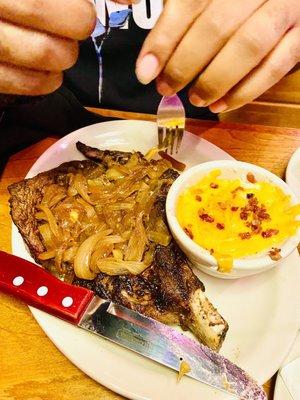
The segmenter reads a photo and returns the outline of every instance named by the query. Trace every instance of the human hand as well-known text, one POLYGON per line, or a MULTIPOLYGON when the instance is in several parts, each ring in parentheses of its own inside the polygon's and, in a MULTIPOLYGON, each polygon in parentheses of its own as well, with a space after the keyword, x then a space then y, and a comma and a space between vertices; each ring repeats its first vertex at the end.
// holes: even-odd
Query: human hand
POLYGON ((173 95, 191 82, 193 82, 189 92, 189 100, 196 106, 210 106, 211 111, 220 112, 235 109, 255 99, 281 79, 285 75, 300 61, 300 0, 167 0, 164 10, 157 23, 146 39, 137 61, 136 73, 140 81, 145 84, 157 77, 157 89, 161 95, 173 95))
POLYGON ((5 0, 0 0, 0 93, 23 95, 42 95, 52 92, 60 86, 62 81, 62 71, 72 66, 76 61, 78 54, 78 41, 88 37, 95 25, 96 15, 93 3, 89 0, 70 0, 66 2, 61 0, 23 0, 19 1, 5 0))

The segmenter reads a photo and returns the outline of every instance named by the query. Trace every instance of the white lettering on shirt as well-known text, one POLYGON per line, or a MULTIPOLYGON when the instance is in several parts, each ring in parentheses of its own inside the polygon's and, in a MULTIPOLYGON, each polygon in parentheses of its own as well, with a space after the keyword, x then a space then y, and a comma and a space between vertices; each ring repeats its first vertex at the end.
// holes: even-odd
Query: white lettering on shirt
POLYGON ((158 19, 158 18, 162 11, 163 7, 163 0, 150 0, 150 14, 148 18, 147 13, 147 6, 146 4, 147 0, 141 0, 138 4, 134 4, 132 5, 133 17, 135 22, 140 28, 147 29, 152 29, 158 19))
MULTIPOLYGON (((142 0, 137 4, 131 5, 133 15, 133 19, 138 26, 143 29, 152 29, 154 26, 163 8, 163 0, 142 0), (147 1, 150 2, 149 7, 150 10, 149 17, 147 15, 147 1)), ((108 24, 106 16, 106 13, 110 14, 114 12, 123 10, 128 9, 129 6, 116 3, 111 0, 94 0, 97 13, 97 15, 102 25, 106 27, 108 24)), ((128 22, 126 22, 121 29, 128 29, 128 22)))

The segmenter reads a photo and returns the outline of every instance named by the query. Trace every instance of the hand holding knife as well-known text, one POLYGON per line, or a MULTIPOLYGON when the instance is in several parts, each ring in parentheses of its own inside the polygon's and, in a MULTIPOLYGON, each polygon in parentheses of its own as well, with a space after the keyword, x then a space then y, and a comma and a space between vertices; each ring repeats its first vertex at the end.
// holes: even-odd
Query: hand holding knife
POLYGON ((187 337, 175 329, 104 299, 100 298, 88 289, 64 283, 51 275, 39 266, 20 258, 0 251, 0 290, 14 296, 30 305, 67 321, 168 367, 179 372, 182 359, 189 365, 190 369, 187 375, 199 381, 244 400, 267 400, 266 395, 261 387, 240 368, 209 348, 187 337))

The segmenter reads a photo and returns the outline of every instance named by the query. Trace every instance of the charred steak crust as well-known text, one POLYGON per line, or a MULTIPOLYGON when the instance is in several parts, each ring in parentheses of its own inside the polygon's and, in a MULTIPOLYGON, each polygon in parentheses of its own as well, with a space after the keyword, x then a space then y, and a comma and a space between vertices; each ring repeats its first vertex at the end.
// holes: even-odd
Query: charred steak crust
MULTIPOLYGON (((105 165, 110 164, 113 162, 117 164, 123 164, 127 163, 133 152, 127 152, 107 150, 102 150, 88 146, 83 143, 79 141, 76 144, 77 149, 87 158, 91 160, 96 162, 100 162, 105 165)), ((136 152, 140 161, 146 161, 142 153, 136 152)))
MULTIPOLYGON (((186 258, 173 240, 168 246, 156 245, 152 264, 144 272, 139 275, 110 276, 100 272, 95 279, 91 281, 76 278, 73 283, 91 289, 101 297, 108 299, 165 323, 170 324, 179 324, 185 329, 190 329, 201 342, 216 350, 220 348, 229 326, 204 295, 204 286, 188 265, 186 258)), ((11 213, 12 218, 36 262, 48 269, 48 261, 40 261, 37 256, 45 250, 38 228, 39 224, 35 217, 37 206, 42 200, 46 187, 51 184, 55 183, 65 187, 68 185, 68 173, 82 171, 83 175, 94 170, 101 164, 107 167, 116 163, 125 164, 132 153, 113 151, 103 151, 90 147, 78 142, 77 147, 89 160, 67 162, 52 170, 41 173, 34 177, 9 186, 11 213)), ((158 194, 151 212, 162 217, 166 222, 166 213, 165 209, 166 197, 171 184, 178 177, 178 173, 172 169, 168 169, 163 175, 164 182, 158 194)), ((149 163, 141 153, 137 153, 141 163, 149 163)))
POLYGON ((152 265, 139 275, 135 276, 126 275, 122 276, 108 276, 100 273, 94 281, 89 281, 80 279, 76 279, 74 284, 87 287, 92 290, 101 297, 112 301, 166 323, 179 323, 188 330, 188 325, 185 321, 190 311, 189 301, 192 293, 198 289, 204 290, 204 285, 192 272, 186 261, 185 257, 173 241, 167 246, 156 245, 154 259, 152 265))
POLYGON ((11 196, 9 200, 11 217, 23 238, 34 260, 44 266, 47 266, 47 262, 38 259, 38 255, 46 250, 43 244, 41 235, 38 230, 39 223, 35 217, 37 206, 42 200, 46 187, 54 183, 64 186, 68 186, 67 174, 78 170, 87 171, 97 168, 97 164, 88 160, 74 161, 64 163, 57 167, 49 171, 43 172, 34 177, 12 184, 7 188, 11 196))

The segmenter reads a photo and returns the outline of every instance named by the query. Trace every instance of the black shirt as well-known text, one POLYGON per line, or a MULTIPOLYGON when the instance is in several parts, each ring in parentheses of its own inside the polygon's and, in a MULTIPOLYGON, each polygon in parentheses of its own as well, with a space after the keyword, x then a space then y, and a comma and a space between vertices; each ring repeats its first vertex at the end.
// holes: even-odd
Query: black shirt
MULTIPOLYGON (((101 121, 100 117, 87 112, 83 106, 88 106, 155 114, 161 97, 157 92, 154 82, 146 86, 139 83, 135 75, 135 63, 144 40, 149 31, 154 25, 161 12, 163 0, 142 0, 137 4, 132 6, 120 5, 108 0, 94 0, 98 15, 96 28, 90 38, 80 43, 79 58, 75 66, 65 72, 63 86, 55 93, 37 99, 23 100, 24 104, 7 108, 0 124, 0 148, 1 154, 12 152, 51 133, 62 135, 89 124, 101 121)), ((187 116, 195 118, 217 119, 208 109, 193 107, 188 101, 187 95, 188 87, 178 93, 185 105, 187 116)))

